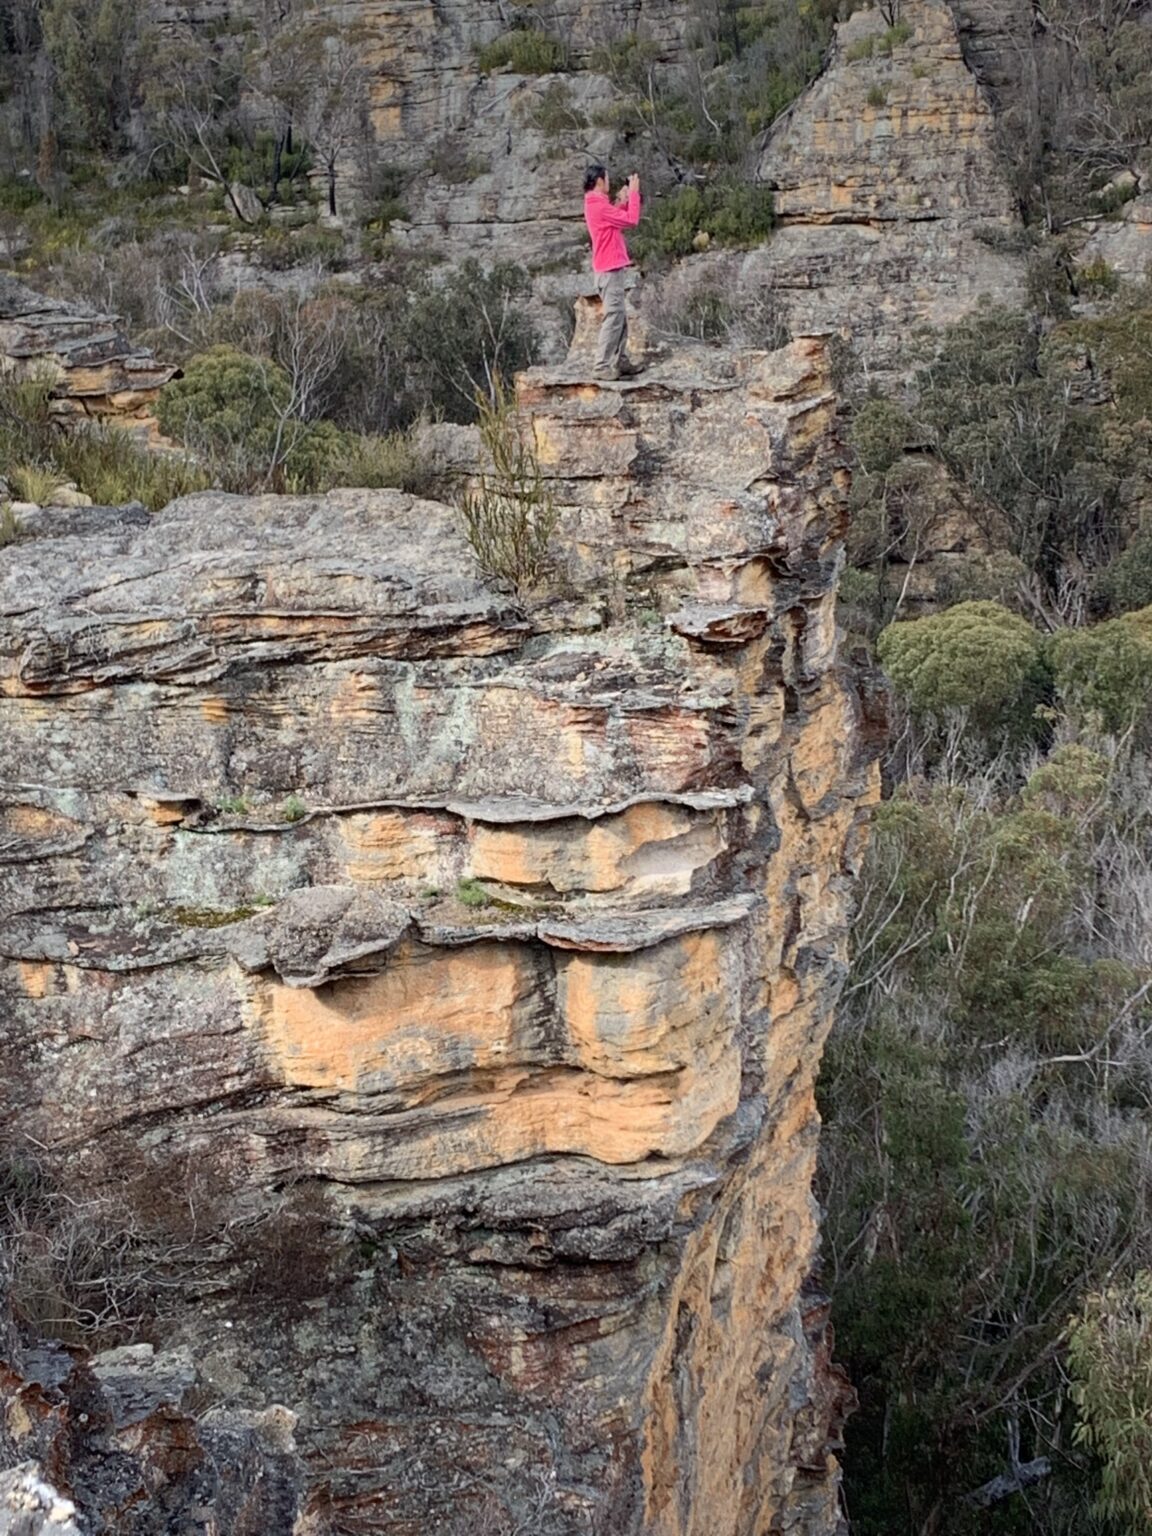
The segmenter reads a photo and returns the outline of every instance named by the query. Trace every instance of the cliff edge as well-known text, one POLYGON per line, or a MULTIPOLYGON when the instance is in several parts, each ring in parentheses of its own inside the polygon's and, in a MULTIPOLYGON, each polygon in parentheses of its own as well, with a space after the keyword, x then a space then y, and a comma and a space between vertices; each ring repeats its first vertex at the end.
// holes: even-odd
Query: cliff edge
MULTIPOLYGON (((574 1532, 700 1536, 833 1532, 837 1528, 835 1443, 848 1389, 829 1363, 822 1300, 804 1293, 816 1252, 814 1079, 836 997, 880 727, 839 669, 834 607, 847 493, 827 348, 818 336, 773 353, 679 352, 636 380, 593 388, 574 366, 523 375, 518 397, 560 514, 550 592, 524 606, 482 581, 451 509, 395 492, 342 491, 318 498, 190 496, 156 515, 96 508, 42 515, 27 539, 0 552, 0 999, 6 1035, 7 1151, 79 1205, 130 1212, 140 1249, 163 1226, 162 1300, 96 1319, 89 1348, 148 1340, 195 1363, 168 1402, 79 1419, 61 1368, 33 1394, 43 1413, 8 1413, 0 1440, 9 1463, 43 1457, 47 1426, 57 1426, 50 1478, 95 1530, 152 1531, 147 1510, 182 1484, 148 1448, 158 1423, 188 1425, 184 1477, 217 1413, 286 1413, 295 1437, 262 1532, 574 1532), (108 1445, 118 1447, 120 1484, 108 1492, 108 1445)), ((26 1402, 36 1359, 28 1304, 0 1375, 5 1402, 26 1402)))

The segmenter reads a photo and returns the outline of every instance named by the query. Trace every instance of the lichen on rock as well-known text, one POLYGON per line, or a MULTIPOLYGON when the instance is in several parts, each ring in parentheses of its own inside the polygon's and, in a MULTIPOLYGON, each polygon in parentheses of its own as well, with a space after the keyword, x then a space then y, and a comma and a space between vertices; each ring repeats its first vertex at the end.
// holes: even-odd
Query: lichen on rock
MULTIPOLYGON (((0 734, 5 742, 0 833, 0 1001, 11 1020, 22 1089, 10 1123, 76 1191, 98 1192, 111 1173, 99 1150, 128 1138, 164 1166, 208 1171, 247 1220, 298 1188, 323 1191, 311 1244, 332 1249, 326 1279, 281 1308, 217 1275, 209 1291, 165 1311, 166 1347, 189 1351, 201 1389, 255 1414, 277 1405, 300 1419, 276 1467, 295 1490, 264 1535, 379 1525, 406 1532, 494 1529, 692 1536, 836 1530, 837 1432, 847 1390, 829 1363, 821 1304, 804 1290, 816 1255, 814 1079, 842 973, 852 883, 874 785, 878 727, 837 662, 835 608, 847 483, 826 339, 814 335, 773 354, 681 350, 635 380, 595 388, 578 362, 522 376, 518 398, 560 512, 550 589, 526 606, 484 585, 450 508, 395 492, 336 492, 322 498, 190 496, 149 520, 81 514, 0 553, 0 734)), ((82 1511, 94 1485, 77 1462, 75 1496, 82 1511)))

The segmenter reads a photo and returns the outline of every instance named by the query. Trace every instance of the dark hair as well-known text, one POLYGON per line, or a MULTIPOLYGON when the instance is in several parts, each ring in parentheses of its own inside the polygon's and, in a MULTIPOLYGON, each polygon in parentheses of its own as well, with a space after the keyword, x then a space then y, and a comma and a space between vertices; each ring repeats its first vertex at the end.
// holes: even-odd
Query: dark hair
POLYGON ((587 167, 584 177, 584 193, 594 190, 597 182, 606 176, 606 169, 603 165, 594 164, 587 167))

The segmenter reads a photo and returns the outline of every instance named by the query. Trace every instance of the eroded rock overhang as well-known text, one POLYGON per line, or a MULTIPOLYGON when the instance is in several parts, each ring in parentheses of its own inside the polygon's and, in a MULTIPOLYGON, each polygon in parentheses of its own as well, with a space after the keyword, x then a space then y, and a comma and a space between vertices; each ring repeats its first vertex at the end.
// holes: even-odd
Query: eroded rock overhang
MULTIPOLYGON (((394 492, 340 491, 321 498, 191 496, 151 518, 94 510, 48 516, 0 558, 0 892, 3 998, 22 1072, 18 1125, 63 1162, 116 1132, 242 1169, 253 1200, 289 1181, 320 1181, 353 1221, 434 1256, 440 1315, 429 1358, 397 1346, 428 1308, 427 1277, 403 1266, 372 1279, 377 1354, 334 1367, 342 1387, 309 1407, 289 1358, 271 1366, 255 1332, 227 1358, 247 1400, 301 1407, 317 1486, 365 1519, 387 1507, 445 1530, 468 1529, 473 1496, 437 1494, 432 1464, 513 1420, 529 1433, 569 1530, 677 1533, 833 1530, 836 1500, 826 1365, 801 1291, 815 1255, 813 1081, 836 997, 879 728, 839 668, 834 608, 847 489, 826 341, 808 337, 775 354, 676 353, 633 382, 594 388, 576 367, 524 375, 518 394, 560 511, 556 571, 538 601, 520 604, 482 582, 450 508, 394 492), (369 1476, 360 1452, 375 1435, 391 1449, 369 1476), (430 1447, 429 1423, 455 1425, 430 1447)), ((211 1371, 224 1369, 191 1316, 183 1333, 211 1371)), ((326 1345, 355 1329, 333 1301, 326 1345)))

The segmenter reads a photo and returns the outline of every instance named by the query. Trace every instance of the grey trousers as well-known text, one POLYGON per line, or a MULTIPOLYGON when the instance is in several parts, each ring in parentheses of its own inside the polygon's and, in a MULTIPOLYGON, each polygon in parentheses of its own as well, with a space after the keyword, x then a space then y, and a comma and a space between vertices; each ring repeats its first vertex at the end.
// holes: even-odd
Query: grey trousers
POLYGON ((613 372, 618 368, 624 355, 627 341, 627 316, 625 302, 626 268, 596 274, 596 282, 603 306, 603 318, 599 333, 594 367, 596 371, 613 372))

